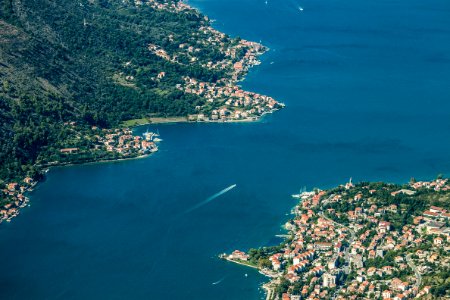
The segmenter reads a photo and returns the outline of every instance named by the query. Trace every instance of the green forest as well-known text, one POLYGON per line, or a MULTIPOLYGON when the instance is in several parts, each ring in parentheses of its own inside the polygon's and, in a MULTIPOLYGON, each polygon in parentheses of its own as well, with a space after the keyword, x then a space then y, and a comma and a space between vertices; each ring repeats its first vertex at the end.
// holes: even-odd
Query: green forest
MULTIPOLYGON (((39 170, 34 166, 38 157, 63 143, 67 135, 64 122, 75 121, 81 126, 98 126, 104 128, 113 128, 125 120, 154 116, 181 116, 195 112, 195 107, 204 104, 204 98, 180 91, 175 85, 182 83, 182 76, 188 76, 211 83, 227 76, 226 71, 207 69, 199 63, 184 64, 167 61, 148 51, 148 44, 159 45, 169 52, 178 50, 178 44, 193 40, 201 26, 209 26, 209 20, 193 9, 179 13, 166 10, 158 10, 144 4, 137 6, 132 2, 113 0, 52 1, 48 0, 0 0, 0 161, 0 184, 19 179, 28 174, 34 176, 39 170), (165 72, 165 77, 157 81, 151 79, 161 72, 165 72), (134 78, 131 83, 123 78, 134 78)), ((223 59, 222 54, 216 47, 202 47, 199 55, 202 61, 223 59)), ((238 40, 225 36, 224 42, 231 44, 238 40)))

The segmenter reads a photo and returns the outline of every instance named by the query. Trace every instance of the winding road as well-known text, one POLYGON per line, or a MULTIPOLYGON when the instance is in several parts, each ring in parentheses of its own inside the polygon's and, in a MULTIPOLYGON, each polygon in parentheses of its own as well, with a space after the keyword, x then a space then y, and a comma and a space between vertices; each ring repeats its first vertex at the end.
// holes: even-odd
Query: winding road
POLYGON ((406 256, 406 260, 408 265, 414 272, 417 279, 415 286, 415 287, 419 288, 421 284, 422 280, 422 277, 420 273, 417 269, 417 268, 411 258, 411 254, 409 254, 406 256))

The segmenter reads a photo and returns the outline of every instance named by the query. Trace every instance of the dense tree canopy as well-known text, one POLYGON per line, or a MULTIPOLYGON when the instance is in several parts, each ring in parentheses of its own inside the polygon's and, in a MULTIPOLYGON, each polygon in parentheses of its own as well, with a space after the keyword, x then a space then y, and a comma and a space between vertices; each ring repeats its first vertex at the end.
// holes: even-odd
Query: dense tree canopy
MULTIPOLYGON (((66 134, 63 123, 69 121, 75 121, 80 124, 114 127, 124 120, 145 117, 150 115, 177 116, 193 113, 196 106, 204 104, 204 100, 198 96, 182 92, 175 87, 186 75, 201 80, 213 82, 226 76, 225 71, 204 68, 201 64, 174 63, 160 58, 148 50, 148 44, 155 44, 165 48, 169 53, 177 51, 177 45, 191 41, 201 26, 207 26, 208 22, 202 15, 193 10, 182 13, 154 9, 146 4, 137 6, 132 2, 113 0, 72 1, 28 0, 0 0, 0 162, 0 180, 12 180, 33 171, 33 164, 42 152, 65 138, 66 134), (160 72, 165 72, 166 76, 157 82, 154 78, 160 72)), ((217 47, 202 47, 199 55, 203 61, 222 59, 223 55, 217 47)), ((223 39, 228 43, 236 42, 227 36, 223 39)))

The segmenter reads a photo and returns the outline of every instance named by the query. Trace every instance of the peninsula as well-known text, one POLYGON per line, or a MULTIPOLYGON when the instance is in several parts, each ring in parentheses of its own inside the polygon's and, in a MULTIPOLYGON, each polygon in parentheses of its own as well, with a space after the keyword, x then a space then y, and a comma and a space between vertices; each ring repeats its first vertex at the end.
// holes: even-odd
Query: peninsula
POLYGON ((259 64, 258 56, 269 50, 261 44, 231 37, 214 29, 209 19, 197 10, 179 0, 115 1, 104 2, 82 1, 78 4, 63 2, 59 8, 48 0, 33 1, 7 1, 0 15, 0 71, 3 75, 0 90, 0 97, 5 100, 0 108, 0 115, 5 117, 0 129, 0 139, 3 145, 0 151, 0 220, 11 220, 28 201, 25 195, 42 177, 48 167, 91 162, 136 158, 157 151, 155 140, 134 136, 130 128, 143 124, 169 122, 245 122, 257 120, 265 114, 273 112, 285 106, 271 97, 243 90, 238 84, 252 67, 259 64), (48 14, 47 7, 52 7, 52 13, 48 14), (56 15, 62 15, 61 19, 55 20, 56 15))
POLYGON ((402 185, 381 183, 348 183, 329 190, 316 190, 295 195, 300 201, 292 210, 293 218, 286 223, 287 237, 280 245, 249 250, 245 252, 237 250, 230 254, 224 254, 219 256, 229 261, 257 268, 263 274, 271 278, 270 282, 264 285, 267 292, 267 299, 297 300, 310 299, 446 299, 450 297, 450 186, 449 179, 439 178, 432 181, 416 181, 412 179, 410 183, 402 185))

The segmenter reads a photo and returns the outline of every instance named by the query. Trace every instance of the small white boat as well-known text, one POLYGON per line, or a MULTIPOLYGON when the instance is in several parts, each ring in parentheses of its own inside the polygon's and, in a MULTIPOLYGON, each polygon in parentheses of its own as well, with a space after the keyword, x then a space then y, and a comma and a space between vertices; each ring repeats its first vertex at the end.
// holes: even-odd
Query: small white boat
POLYGON ((291 195, 293 199, 294 198, 299 199, 301 198, 303 193, 306 191, 306 187, 302 187, 304 188, 300 189, 298 194, 293 194, 291 195))

